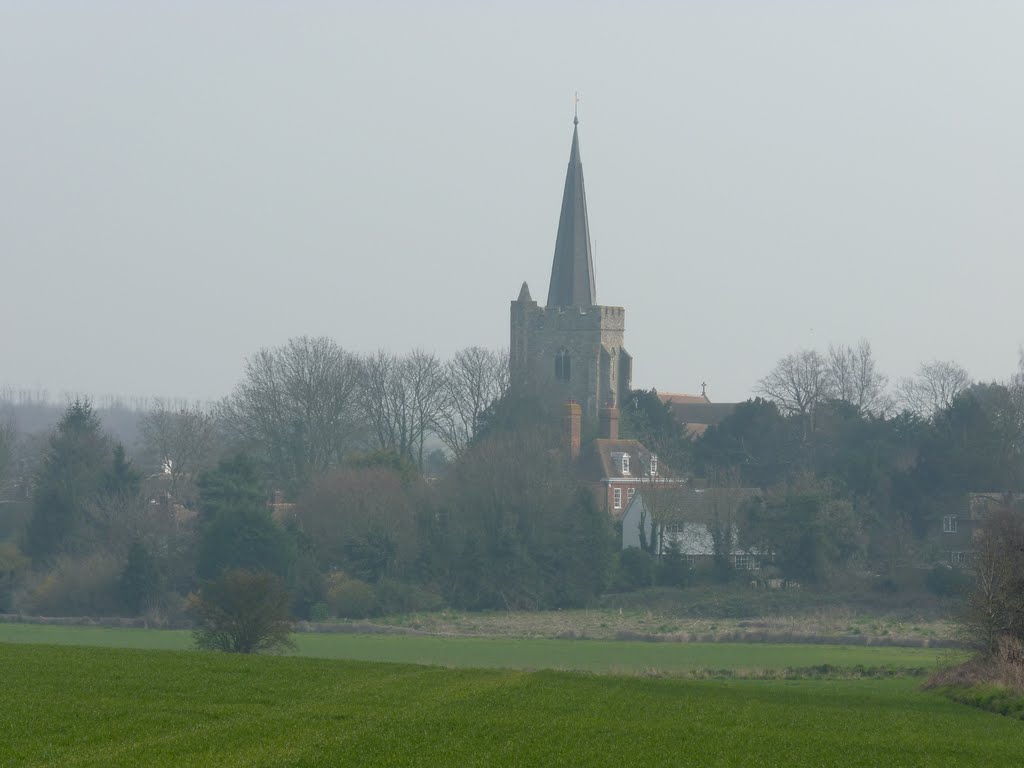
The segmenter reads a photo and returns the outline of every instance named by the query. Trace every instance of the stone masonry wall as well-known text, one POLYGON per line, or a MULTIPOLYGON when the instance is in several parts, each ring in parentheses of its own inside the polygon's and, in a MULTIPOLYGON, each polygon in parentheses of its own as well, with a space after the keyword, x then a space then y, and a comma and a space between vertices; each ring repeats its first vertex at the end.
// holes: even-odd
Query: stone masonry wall
POLYGON ((624 339, 625 311, 620 307, 588 307, 542 308, 535 302, 513 302, 511 308, 510 370, 513 385, 529 388, 555 408, 574 398, 580 405, 586 419, 596 419, 600 408, 610 403, 621 389, 619 380, 621 355, 624 339), (556 378, 555 357, 562 349, 568 353, 570 361, 570 377, 567 382, 556 378), (602 377, 602 349, 606 352, 606 369, 602 377))

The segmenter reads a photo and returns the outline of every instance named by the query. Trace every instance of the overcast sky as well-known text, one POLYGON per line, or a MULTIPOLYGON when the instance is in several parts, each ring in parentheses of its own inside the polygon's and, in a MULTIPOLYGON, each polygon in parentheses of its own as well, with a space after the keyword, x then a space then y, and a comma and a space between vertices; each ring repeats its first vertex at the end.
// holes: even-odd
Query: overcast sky
POLYGON ((870 339, 882 370, 895 380, 928 359, 956 359, 978 379, 1004 378, 1015 370, 1024 317, 1024 2, 728 1, 637 3, 15 2, 0 0, 0 386, 213 399, 231 391, 249 354, 297 335, 327 335, 352 351, 428 349, 444 357, 465 346, 507 347, 509 305, 526 279, 536 299, 546 295, 572 127, 572 93, 581 92, 580 130, 599 303, 626 307, 626 346, 635 358, 634 385, 698 393, 704 380, 714 401, 745 399, 778 358, 797 349, 870 339))

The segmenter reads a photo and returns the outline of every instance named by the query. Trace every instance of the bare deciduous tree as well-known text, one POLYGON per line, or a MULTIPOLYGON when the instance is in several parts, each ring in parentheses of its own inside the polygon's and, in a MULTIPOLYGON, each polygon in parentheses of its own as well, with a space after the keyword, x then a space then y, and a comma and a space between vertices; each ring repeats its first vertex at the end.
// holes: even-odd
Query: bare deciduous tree
POLYGON ((14 463, 17 432, 12 421, 0 420, 0 495, 3 492, 12 473, 14 463))
POLYGON ((758 392, 778 405, 781 410, 788 415, 799 417, 802 425, 803 439, 807 439, 814 430, 814 416, 819 405, 828 395, 828 372, 825 359, 815 350, 802 350, 782 358, 768 375, 761 379, 758 385, 758 392))
POLYGON ((444 401, 443 368, 436 356, 417 350, 404 357, 399 357, 383 351, 364 359, 361 365, 360 403, 368 420, 377 446, 381 450, 391 451, 415 461, 422 470, 424 443, 433 426, 444 401))
POLYGON ((1013 421, 1013 429, 1015 445, 1019 451, 1024 452, 1024 413, 1024 348, 1020 348, 1018 352, 1018 367, 1016 372, 1012 375, 1007 383, 1007 387, 1010 397, 1010 406, 1012 410, 1010 417, 1013 421))
POLYGON ((183 406, 172 409, 165 401, 157 400, 153 409, 144 414, 139 423, 144 459, 147 471, 161 474, 167 479, 171 496, 180 501, 192 501, 196 494, 195 481, 199 473, 214 466, 219 455, 221 441, 214 415, 197 407, 183 406))
POLYGON ((197 598, 192 601, 191 608, 196 620, 196 626, 193 632, 195 643, 200 649, 236 653, 278 652, 294 648, 294 644, 290 638, 291 626, 289 615, 290 596, 278 577, 270 572, 233 569, 225 572, 219 578, 204 584, 197 598))
POLYGON ((925 418, 930 418, 938 411, 949 407, 957 396, 971 385, 972 381, 967 371, 957 363, 950 361, 932 361, 920 364, 917 374, 913 377, 901 379, 898 385, 898 400, 901 406, 925 418))
POLYGON ((375 581, 381 577, 400 578, 411 573, 421 543, 416 517, 422 502, 424 483, 407 482, 398 471, 388 467, 344 467, 317 480, 310 492, 304 495, 296 509, 296 516, 310 540, 323 570, 340 568, 361 579, 375 581))
POLYGON ((1024 521, 1019 511, 1007 509, 993 511, 976 535, 973 568, 975 575, 975 587, 967 602, 964 615, 964 626, 970 636, 982 649, 986 655, 996 651, 1001 638, 1011 637, 1018 641, 1024 641, 1024 551, 1024 521))
POLYGON ((870 343, 864 339, 854 348, 847 345, 829 346, 826 362, 829 393, 831 397, 847 402, 859 408, 863 412, 881 416, 892 404, 885 391, 888 379, 878 371, 872 352, 870 343))
POLYGON ((358 360, 327 337, 304 337, 292 338, 284 346, 261 350, 247 361, 244 377, 232 394, 219 405, 218 413, 227 431, 261 459, 274 479, 294 491, 307 486, 313 477, 338 464, 344 455, 358 443, 360 422, 358 395, 360 378, 358 360))
POLYGON ((81 533, 79 547, 88 552, 97 551, 112 555, 123 561, 133 543, 143 544, 150 552, 161 552, 168 556, 182 546, 186 532, 181 531, 169 508, 162 504, 155 503, 144 494, 133 492, 101 493, 88 506, 86 512, 88 528, 81 533))
POLYGON ((508 355, 503 351, 494 351, 479 347, 470 347, 459 351, 446 365, 444 372, 444 397, 434 424, 437 436, 456 457, 461 456, 476 433, 481 415, 488 406, 503 395, 508 387, 509 376, 508 355))
POLYGON ((444 367, 435 355, 416 350, 405 358, 405 379, 412 398, 414 418, 414 441, 417 465, 422 473, 424 456, 424 445, 427 434, 431 432, 444 403, 444 367))

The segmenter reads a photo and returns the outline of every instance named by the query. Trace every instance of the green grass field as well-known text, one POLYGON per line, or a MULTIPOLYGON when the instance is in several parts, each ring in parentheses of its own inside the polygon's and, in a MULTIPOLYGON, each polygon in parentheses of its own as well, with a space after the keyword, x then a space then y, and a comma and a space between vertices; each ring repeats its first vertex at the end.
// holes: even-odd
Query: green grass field
MULTIPOLYGON (((318 634, 296 634, 297 655, 319 658, 410 663, 458 667, 579 670, 592 672, 682 674, 700 670, 776 670, 809 667, 817 665, 914 668, 928 667, 960 656, 944 650, 894 647, 717 643, 707 644, 525 639, 449 638, 403 635, 318 634)), ((119 648, 182 650, 192 647, 191 634, 185 631, 98 628, 15 624, 0 624, 0 642, 97 646, 119 648)))
POLYGON ((986 766, 1024 765, 1024 724, 959 705, 937 695, 918 691, 915 680, 694 681, 607 676, 545 671, 476 670, 285 657, 243 657, 191 652, 0 644, 0 765, 5 766, 494 766, 986 766))

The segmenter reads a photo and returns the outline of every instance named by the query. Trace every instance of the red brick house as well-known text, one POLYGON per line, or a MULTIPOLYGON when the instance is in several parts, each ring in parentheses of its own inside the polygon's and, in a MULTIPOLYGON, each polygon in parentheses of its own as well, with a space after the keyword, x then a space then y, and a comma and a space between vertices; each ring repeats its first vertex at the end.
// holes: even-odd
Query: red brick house
POLYGON ((582 447, 581 442, 581 410, 579 405, 572 401, 567 404, 563 424, 564 441, 580 481, 592 488, 598 505, 616 520, 620 519, 634 494, 640 490, 654 486, 681 485, 686 481, 673 475, 672 470, 659 461, 658 456, 637 440, 618 438, 619 412, 614 406, 605 408, 600 411, 598 437, 582 447))

